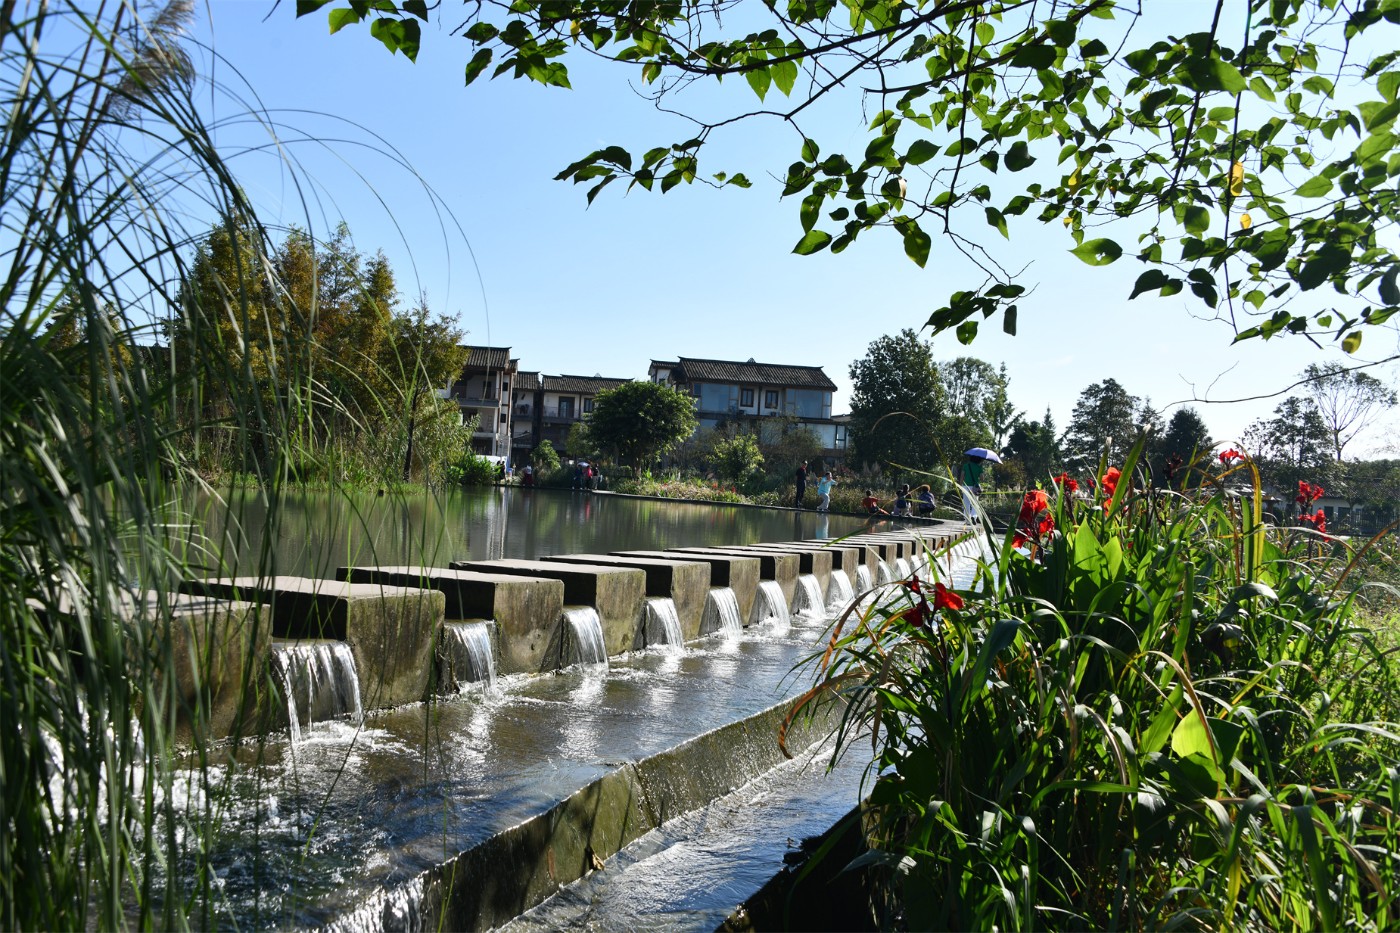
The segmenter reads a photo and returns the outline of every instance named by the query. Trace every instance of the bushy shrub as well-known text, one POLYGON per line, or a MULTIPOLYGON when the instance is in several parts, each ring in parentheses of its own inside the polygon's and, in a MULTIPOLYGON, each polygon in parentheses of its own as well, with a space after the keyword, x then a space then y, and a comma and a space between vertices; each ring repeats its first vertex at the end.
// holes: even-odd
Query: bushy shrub
POLYGON ((449 469, 447 478, 450 483, 467 486, 484 486, 496 484, 500 478, 500 468, 494 462, 473 454, 467 454, 449 469))

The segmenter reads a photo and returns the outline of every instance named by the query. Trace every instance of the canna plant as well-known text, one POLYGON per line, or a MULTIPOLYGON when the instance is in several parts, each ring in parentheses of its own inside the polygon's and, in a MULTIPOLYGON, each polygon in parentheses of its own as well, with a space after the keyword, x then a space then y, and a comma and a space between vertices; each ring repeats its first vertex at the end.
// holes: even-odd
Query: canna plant
POLYGON ((1000 929, 1163 928, 1294 930, 1392 927, 1400 918, 1400 768, 1396 673, 1391 656, 1359 618, 1355 593, 1347 590, 1348 549, 1303 529, 1276 530, 1262 523, 1257 475, 1248 459, 1232 460, 1190 494, 1133 482, 1140 444, 1118 472, 1101 463, 1095 495, 1077 495, 1067 481, 1033 497, 981 566, 974 586, 959 594, 918 575, 889 585, 890 595, 840 620, 819 663, 818 682, 807 698, 838 692, 851 700, 838 737, 844 754, 871 742, 866 828, 871 850, 861 861, 880 866, 893 909, 884 922, 914 929, 1000 929), (1254 476, 1253 490, 1242 498, 1226 490, 1221 477, 1236 469, 1254 476))

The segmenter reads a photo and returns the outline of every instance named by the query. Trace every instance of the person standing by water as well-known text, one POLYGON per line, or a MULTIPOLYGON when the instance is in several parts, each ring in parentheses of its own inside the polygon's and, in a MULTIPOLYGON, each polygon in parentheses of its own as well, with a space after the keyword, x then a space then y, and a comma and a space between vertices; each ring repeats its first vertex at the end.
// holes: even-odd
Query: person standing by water
POLYGON ((807 461, 802 461, 796 470, 796 485, 795 508, 802 509, 807 483, 807 461))
POLYGON ((829 470, 817 481, 817 492, 820 497, 820 501, 817 510, 824 513, 829 511, 831 490, 836 485, 833 478, 832 474, 829 470))

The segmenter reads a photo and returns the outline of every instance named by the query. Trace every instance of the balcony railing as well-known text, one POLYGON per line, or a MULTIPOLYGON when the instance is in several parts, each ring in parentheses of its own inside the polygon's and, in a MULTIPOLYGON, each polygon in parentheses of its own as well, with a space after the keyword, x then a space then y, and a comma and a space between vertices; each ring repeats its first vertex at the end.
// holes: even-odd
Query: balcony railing
POLYGON ((562 420, 575 421, 581 419, 581 413, 576 409, 565 409, 544 407, 540 409, 542 417, 547 420, 562 420))

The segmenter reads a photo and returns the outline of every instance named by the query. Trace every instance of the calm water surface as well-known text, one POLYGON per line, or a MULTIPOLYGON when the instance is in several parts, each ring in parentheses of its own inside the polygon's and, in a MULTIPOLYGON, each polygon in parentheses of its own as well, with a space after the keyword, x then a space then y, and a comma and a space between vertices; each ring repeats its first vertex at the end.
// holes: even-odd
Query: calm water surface
POLYGON ((198 497, 189 504, 193 519, 186 530, 191 561, 213 573, 242 575, 263 572, 321 577, 332 576, 340 566, 418 564, 441 566, 460 559, 536 558, 547 555, 693 546, 727 545, 837 537, 864 529, 862 518, 791 511, 625 498, 602 494, 496 487, 404 496, 377 496, 370 494, 299 493, 285 497, 275 527, 267 527, 268 505, 261 491, 226 492, 226 504, 213 497, 198 497))

